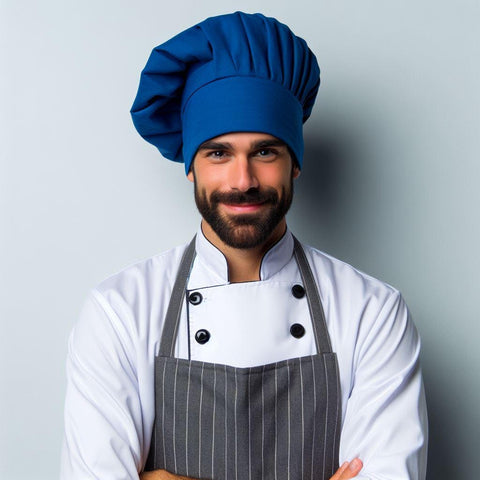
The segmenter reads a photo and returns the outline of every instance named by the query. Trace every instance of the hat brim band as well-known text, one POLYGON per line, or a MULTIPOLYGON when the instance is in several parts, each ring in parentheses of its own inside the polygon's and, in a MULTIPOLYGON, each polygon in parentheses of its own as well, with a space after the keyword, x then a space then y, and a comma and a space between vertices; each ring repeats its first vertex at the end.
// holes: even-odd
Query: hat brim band
POLYGON ((216 80, 201 87, 190 97, 184 107, 182 122, 183 130, 183 154, 186 174, 189 170, 199 146, 204 142, 220 135, 235 132, 257 132, 266 133, 276 137, 288 144, 301 168, 303 157, 303 148, 302 121, 303 113, 301 104, 291 92, 278 83, 257 77, 239 76, 233 76, 216 80))

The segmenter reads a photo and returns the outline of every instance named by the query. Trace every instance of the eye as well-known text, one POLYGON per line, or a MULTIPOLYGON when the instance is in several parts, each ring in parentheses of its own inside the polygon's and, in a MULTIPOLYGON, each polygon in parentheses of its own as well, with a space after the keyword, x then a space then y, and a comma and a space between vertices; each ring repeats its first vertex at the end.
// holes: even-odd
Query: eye
POLYGON ((207 153, 207 157, 209 157, 215 159, 221 159, 225 157, 226 156, 226 152, 223 150, 215 150, 207 153))
POLYGON ((255 152, 255 156, 262 159, 271 159, 275 157, 278 153, 277 151, 271 148, 262 148, 255 152))

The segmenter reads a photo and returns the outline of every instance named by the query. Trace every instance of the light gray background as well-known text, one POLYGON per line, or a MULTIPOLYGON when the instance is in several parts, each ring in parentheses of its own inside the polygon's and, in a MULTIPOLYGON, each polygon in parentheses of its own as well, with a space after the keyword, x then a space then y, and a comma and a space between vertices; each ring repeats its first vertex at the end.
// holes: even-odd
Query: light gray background
POLYGON ((328 1, 134 1, 3 0, 0 4, 1 65, 0 144, 1 259, 0 410, 0 478, 8 480, 57 478, 61 442, 66 341, 88 290, 105 277, 138 260, 187 241, 195 232, 199 218, 193 205, 191 184, 185 180, 182 167, 164 160, 134 132, 129 115, 140 72, 152 47, 208 16, 238 10, 261 11, 284 22, 308 41, 322 68, 322 84, 314 112, 306 128, 306 161, 288 223, 300 238, 398 287, 406 298, 423 339, 423 367, 428 396, 431 427, 429 479, 466 479, 477 462, 479 425, 479 254, 480 234, 479 213, 479 1, 445 1, 332 0, 328 1))

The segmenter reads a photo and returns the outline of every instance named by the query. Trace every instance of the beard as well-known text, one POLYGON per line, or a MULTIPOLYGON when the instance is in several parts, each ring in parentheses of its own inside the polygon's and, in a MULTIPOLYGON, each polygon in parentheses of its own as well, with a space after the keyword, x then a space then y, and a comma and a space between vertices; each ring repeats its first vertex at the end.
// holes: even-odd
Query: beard
POLYGON ((258 188, 252 188, 245 192, 224 192, 214 191, 208 199, 205 190, 200 190, 196 181, 194 185, 195 201, 198 209, 203 218, 211 227, 220 239, 228 246, 239 249, 249 249, 262 245, 269 237, 288 211, 291 205, 293 197, 293 176, 292 174, 288 191, 283 185, 280 197, 274 187, 258 188), (219 210, 219 203, 234 204, 263 204, 260 212, 234 215, 222 214, 219 210))

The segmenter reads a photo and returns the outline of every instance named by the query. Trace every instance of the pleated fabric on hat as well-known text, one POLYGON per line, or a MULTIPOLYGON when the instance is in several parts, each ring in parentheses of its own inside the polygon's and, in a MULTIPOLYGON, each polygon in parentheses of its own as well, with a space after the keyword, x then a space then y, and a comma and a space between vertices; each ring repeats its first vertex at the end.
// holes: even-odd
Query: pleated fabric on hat
POLYGON ((208 139, 231 132, 260 132, 270 134, 282 140, 290 147, 300 167, 303 160, 303 143, 302 126, 311 113, 320 82, 318 62, 304 40, 295 35, 286 25, 260 14, 236 13, 212 17, 182 32, 153 50, 141 75, 138 92, 131 110, 133 122, 140 135, 158 148, 164 157, 177 162, 184 162, 187 174, 199 146, 208 139))

